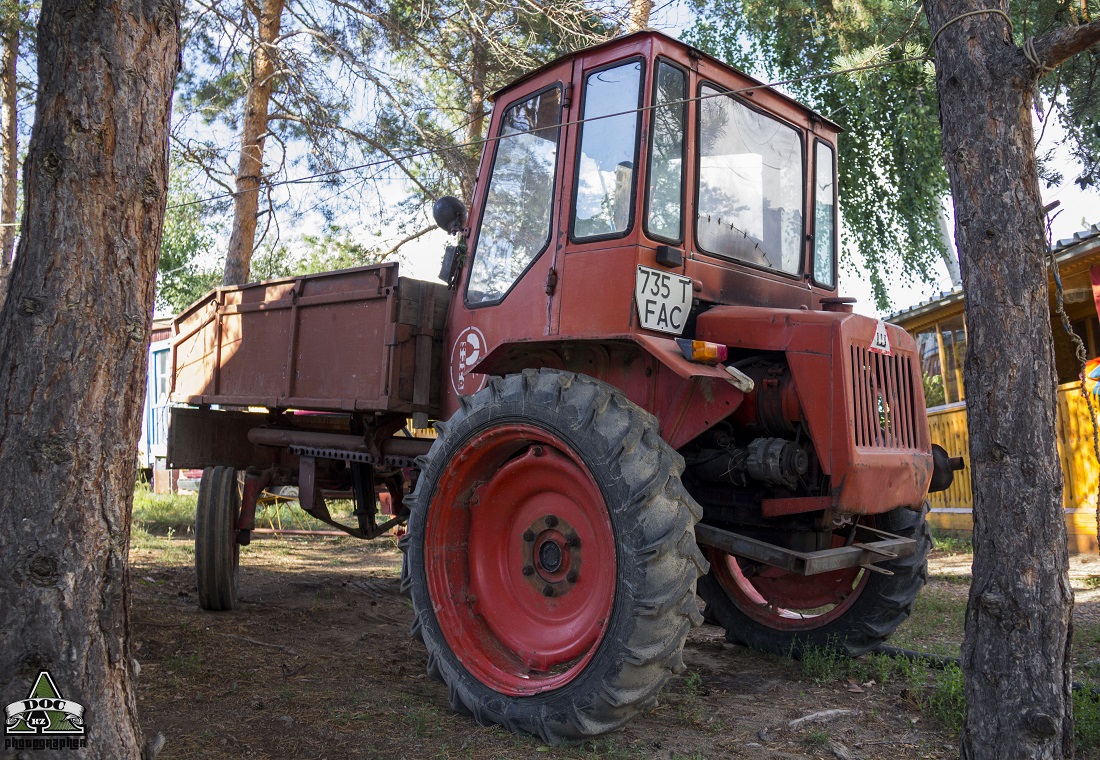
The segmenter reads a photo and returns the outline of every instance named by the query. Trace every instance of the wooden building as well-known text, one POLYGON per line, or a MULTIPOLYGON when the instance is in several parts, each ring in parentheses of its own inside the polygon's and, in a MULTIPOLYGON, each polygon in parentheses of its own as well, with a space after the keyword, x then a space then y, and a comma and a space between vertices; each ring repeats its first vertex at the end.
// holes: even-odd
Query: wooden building
MULTIPOLYGON (((887 320, 900 325, 916 338, 921 352, 931 438, 950 452, 970 460, 962 363, 967 343, 962 290, 958 288, 893 315, 887 320)), ((1071 552, 1097 551, 1097 498, 1100 472, 1093 444, 1094 429, 1083 392, 1080 367, 1072 341, 1064 329, 1055 307, 1055 282, 1051 279, 1051 313, 1058 379, 1057 435, 1064 480, 1064 503, 1071 552)), ((1074 331, 1083 340, 1088 358, 1100 357, 1100 322, 1097 315, 1100 296, 1100 223, 1058 242, 1054 246, 1063 288, 1065 309, 1074 331)), ((949 531, 969 532, 972 528, 972 496, 969 469, 958 473, 950 490, 930 495, 932 526, 949 531)), ((1100 401, 1093 397, 1093 408, 1100 413, 1100 401)))

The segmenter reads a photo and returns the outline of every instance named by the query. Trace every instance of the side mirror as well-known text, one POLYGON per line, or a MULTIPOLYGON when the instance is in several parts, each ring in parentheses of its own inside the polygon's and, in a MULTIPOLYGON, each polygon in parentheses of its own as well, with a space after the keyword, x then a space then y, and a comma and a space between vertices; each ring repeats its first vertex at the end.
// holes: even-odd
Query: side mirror
POLYGON ((466 209, 460 200, 451 196, 444 196, 436 201, 433 206, 433 216, 437 225, 447 233, 453 234, 461 231, 466 222, 466 209))

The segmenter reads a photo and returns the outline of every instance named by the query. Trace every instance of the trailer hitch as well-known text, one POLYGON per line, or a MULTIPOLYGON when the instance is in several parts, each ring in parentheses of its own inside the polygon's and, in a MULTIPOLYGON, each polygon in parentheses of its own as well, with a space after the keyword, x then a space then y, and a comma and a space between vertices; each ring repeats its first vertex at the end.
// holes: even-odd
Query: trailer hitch
POLYGON ((698 524, 695 529, 697 542, 701 545, 715 548, 732 555, 781 568, 798 575, 811 576, 848 568, 860 567, 875 573, 893 575, 890 570, 877 566, 876 562, 889 561, 915 554, 917 541, 863 525, 854 526, 855 538, 849 545, 811 552, 797 551, 708 525, 698 524))

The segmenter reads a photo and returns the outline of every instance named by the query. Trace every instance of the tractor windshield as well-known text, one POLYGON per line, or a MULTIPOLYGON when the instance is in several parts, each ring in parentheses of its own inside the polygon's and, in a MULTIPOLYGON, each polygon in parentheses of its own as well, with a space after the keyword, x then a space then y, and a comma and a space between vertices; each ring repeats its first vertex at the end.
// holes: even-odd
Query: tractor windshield
POLYGON ((697 231, 699 247, 707 252, 794 274, 800 272, 803 234, 803 150, 799 134, 795 129, 709 86, 701 87, 698 169, 697 231))

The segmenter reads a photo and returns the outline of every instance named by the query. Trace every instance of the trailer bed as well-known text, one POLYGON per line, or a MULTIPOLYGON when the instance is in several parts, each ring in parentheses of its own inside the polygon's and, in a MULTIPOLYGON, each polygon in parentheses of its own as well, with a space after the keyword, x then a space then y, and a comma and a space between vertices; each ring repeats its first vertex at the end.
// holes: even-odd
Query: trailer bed
POLYGON ((450 293, 446 286, 400 277, 397 262, 216 289, 173 321, 171 401, 200 406, 257 407, 322 411, 372 411, 439 416, 443 336, 450 293))

